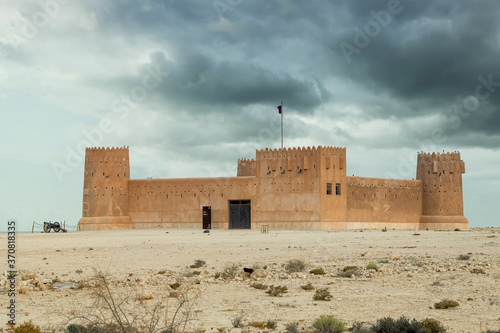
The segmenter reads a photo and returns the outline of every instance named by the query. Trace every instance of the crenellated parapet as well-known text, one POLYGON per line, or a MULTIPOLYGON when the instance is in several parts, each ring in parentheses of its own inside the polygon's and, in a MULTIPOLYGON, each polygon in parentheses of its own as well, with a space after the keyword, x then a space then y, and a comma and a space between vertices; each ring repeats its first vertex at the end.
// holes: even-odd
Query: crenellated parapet
POLYGON ((239 159, 238 162, 237 175, 238 177, 245 176, 255 176, 256 168, 256 163, 254 159, 239 159))

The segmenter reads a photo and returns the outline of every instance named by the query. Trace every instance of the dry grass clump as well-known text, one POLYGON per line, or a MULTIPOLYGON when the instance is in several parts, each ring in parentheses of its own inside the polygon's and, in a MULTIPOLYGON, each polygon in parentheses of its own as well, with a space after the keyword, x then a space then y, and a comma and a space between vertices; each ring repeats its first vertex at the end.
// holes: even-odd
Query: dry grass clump
POLYGON ((317 289, 313 297, 313 300, 316 300, 329 301, 332 299, 332 295, 331 294, 328 290, 327 288, 319 288, 321 289, 317 289))
POLYGON ((14 330, 15 333, 41 333, 41 331, 38 327, 34 325, 32 321, 31 320, 26 322, 24 322, 16 328, 14 330))
POLYGON ((458 260, 468 260, 470 259, 470 255, 459 255, 457 259, 458 260))
POLYGON ((323 268, 315 268, 317 269, 313 269, 308 273, 315 275, 324 275, 326 274, 323 268))
POLYGON ((227 280, 234 279, 239 269, 239 267, 237 264, 233 263, 230 263, 226 264, 223 270, 220 274, 220 277, 225 280, 227 280))
POLYGON ((349 278, 353 276, 354 275, 358 275, 359 271, 357 266, 346 266, 339 275, 339 276, 343 277, 347 277, 349 278))
POLYGON ((285 266, 285 270, 289 273, 300 272, 304 271, 306 267, 306 263, 304 261, 296 259, 291 259, 293 260, 289 260, 285 266))
POLYGON ((305 285, 303 285, 302 284, 301 289, 308 291, 314 290, 315 289, 311 282, 309 282, 305 285))
POLYGON ((459 306, 459 303, 456 301, 451 300, 447 299, 445 299, 441 301, 434 304, 434 307, 437 309, 446 309, 455 307, 459 306))
POLYGON ((344 332, 345 328, 345 326, 343 322, 339 320, 332 316, 321 316, 321 317, 315 320, 313 324, 314 332, 321 333, 340 333, 344 332))
POLYGON ((271 285, 266 293, 270 295, 270 296, 277 297, 279 296, 280 297, 284 294, 288 292, 288 288, 285 286, 277 286, 271 285))
POLYGON ((373 263, 369 263, 366 267, 367 270, 373 270, 378 271, 378 267, 377 264, 372 262, 373 263))
POLYGON ((241 317, 237 317, 231 320, 231 322, 233 327, 235 328, 239 328, 244 326, 243 322, 243 318, 241 317))
POLYGON ((285 332, 290 333, 299 333, 299 323, 297 322, 293 322, 285 325, 285 332))
POLYGON ((256 289, 263 290, 267 289, 268 287, 268 286, 261 283, 253 283, 251 286, 256 289))

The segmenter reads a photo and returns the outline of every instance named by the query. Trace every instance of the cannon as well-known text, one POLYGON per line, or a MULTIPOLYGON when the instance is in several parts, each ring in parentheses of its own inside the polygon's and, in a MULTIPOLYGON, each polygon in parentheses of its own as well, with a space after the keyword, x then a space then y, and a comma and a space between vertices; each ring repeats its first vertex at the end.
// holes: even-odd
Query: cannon
POLYGON ((61 226, 59 222, 53 222, 55 223, 49 222, 44 222, 43 231, 46 233, 48 233, 52 230, 50 229, 54 229, 55 232, 58 232, 62 230, 64 232, 66 232, 66 229, 61 228, 61 226))

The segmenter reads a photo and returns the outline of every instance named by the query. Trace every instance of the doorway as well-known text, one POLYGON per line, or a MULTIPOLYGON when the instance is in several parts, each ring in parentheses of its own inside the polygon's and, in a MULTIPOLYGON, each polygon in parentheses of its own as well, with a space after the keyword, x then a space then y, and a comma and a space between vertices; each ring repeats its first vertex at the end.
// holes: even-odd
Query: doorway
POLYGON ((251 204, 250 200, 229 200, 229 229, 251 229, 251 204))
POLYGON ((211 206, 203 206, 203 229, 211 229, 211 206))

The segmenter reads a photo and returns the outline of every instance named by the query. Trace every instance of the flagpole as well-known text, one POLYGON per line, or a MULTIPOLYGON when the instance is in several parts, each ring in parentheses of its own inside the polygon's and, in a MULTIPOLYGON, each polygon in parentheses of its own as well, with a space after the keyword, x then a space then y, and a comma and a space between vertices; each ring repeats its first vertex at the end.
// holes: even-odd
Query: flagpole
POLYGON ((283 110, 284 112, 283 107, 283 101, 281 101, 281 149, 283 149, 283 110))

